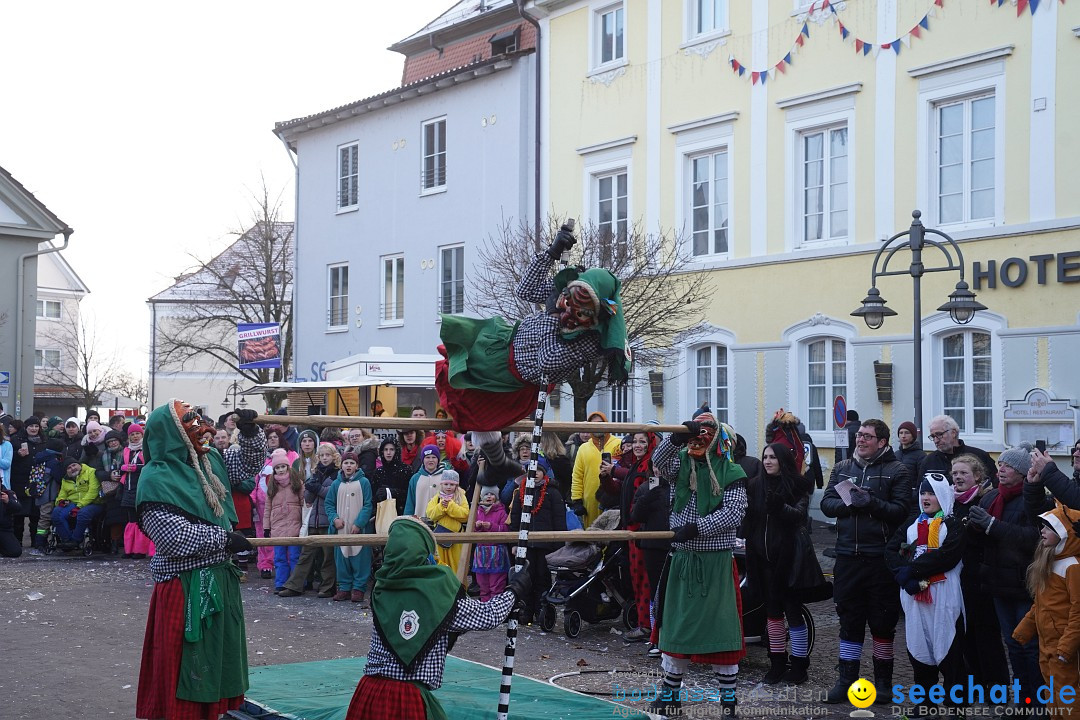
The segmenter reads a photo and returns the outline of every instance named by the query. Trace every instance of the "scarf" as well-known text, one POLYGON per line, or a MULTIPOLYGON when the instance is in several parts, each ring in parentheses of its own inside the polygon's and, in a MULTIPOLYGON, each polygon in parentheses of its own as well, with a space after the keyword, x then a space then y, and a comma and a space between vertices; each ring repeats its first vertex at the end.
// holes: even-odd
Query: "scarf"
POLYGON ((980 486, 976 485, 961 493, 954 491, 955 495, 955 502, 962 504, 967 504, 975 495, 978 491, 979 487, 980 486))
POLYGON ((988 511, 995 519, 1001 520, 1005 503, 1016 497, 1020 496, 1023 490, 1023 482, 1011 486, 999 485, 997 494, 989 506, 988 511))
POLYGON ((453 618, 456 600, 464 590, 450 567, 434 564, 435 541, 433 532, 415 518, 401 516, 391 524, 381 566, 376 573, 371 602, 374 625, 385 645, 407 672, 411 672, 415 663, 423 657, 453 618))
MULTIPOLYGON (((940 547, 940 531, 944 518, 943 511, 938 511, 933 517, 922 512, 917 520, 917 536, 916 545, 925 547, 927 552, 940 547)), ((918 593, 914 597, 916 601, 928 604, 932 603, 932 598, 929 586, 946 578, 942 572, 926 578, 926 586, 918 593)))

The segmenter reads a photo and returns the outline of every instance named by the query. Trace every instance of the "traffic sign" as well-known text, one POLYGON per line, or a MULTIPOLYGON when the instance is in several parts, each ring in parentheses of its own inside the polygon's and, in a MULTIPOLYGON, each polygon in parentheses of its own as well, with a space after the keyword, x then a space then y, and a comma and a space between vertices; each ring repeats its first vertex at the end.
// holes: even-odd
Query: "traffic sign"
POLYGON ((847 421, 847 408, 846 401, 843 395, 837 395, 833 404, 833 418, 837 428, 844 428, 847 421))
POLYGON ((5 398, 9 396, 10 380, 10 372, 6 371, 0 371, 0 396, 5 398))

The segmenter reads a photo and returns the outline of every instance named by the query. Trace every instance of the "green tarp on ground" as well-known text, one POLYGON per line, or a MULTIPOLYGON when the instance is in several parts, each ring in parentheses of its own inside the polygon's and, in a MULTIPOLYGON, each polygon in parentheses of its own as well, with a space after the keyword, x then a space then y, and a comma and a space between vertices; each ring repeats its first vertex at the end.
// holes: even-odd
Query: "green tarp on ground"
MULTIPOLYGON (((249 670, 250 687, 246 696, 248 700, 283 716, 304 720, 342 720, 363 670, 365 657, 254 667, 249 670)), ((577 720, 609 720, 616 716, 646 720, 647 715, 612 703, 521 676, 514 676, 510 717, 519 720, 570 718, 577 720)), ((442 687, 435 693, 451 720, 481 720, 496 717, 501 672, 495 668, 450 656, 446 659, 446 670, 442 687)))

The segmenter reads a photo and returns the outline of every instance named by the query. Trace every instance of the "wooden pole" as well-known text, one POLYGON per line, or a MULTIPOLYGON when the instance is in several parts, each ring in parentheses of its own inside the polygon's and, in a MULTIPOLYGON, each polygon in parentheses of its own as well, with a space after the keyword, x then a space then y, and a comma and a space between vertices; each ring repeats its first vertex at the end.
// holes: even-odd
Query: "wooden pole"
MULTIPOLYGON (((472 543, 461 543, 460 548, 459 563, 457 572, 458 580, 464 585, 470 568, 470 564, 472 547, 472 543)), ((471 504, 465 532, 472 534, 474 533, 481 485, 478 478, 474 485, 471 504)))
MULTIPOLYGON (((560 542, 574 542, 605 543, 633 540, 673 539, 673 531, 614 531, 574 530, 572 531, 533 531, 529 533, 529 540, 543 543, 560 542)), ((344 534, 311 536, 300 538, 248 538, 254 547, 290 546, 314 546, 318 547, 337 546, 368 546, 385 545, 388 535, 372 533, 354 535, 344 534)), ((519 539, 519 532, 490 533, 473 531, 456 534, 454 538, 456 542, 469 543, 502 544, 516 543, 519 539)))
MULTIPOLYGON (((261 424, 289 424, 313 427, 332 427, 336 428, 357 427, 377 429, 412 430, 429 431, 443 429, 448 430, 452 429, 452 421, 442 419, 357 416, 317 416, 295 417, 272 415, 259 415, 253 422, 261 424)), ((544 430, 560 433, 587 432, 619 433, 626 434, 634 432, 686 432, 684 425, 657 425, 627 422, 623 423, 611 422, 603 423, 581 422, 544 422, 544 430)), ((509 426, 505 430, 517 432, 531 432, 534 423, 528 421, 522 421, 509 426)))

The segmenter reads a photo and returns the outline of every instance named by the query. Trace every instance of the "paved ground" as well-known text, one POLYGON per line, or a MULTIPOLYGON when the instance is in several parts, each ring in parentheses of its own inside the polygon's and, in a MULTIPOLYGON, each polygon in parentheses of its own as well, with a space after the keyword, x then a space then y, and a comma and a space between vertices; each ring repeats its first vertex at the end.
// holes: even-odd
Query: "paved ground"
MULTIPOLYGON (((123 560, 112 556, 24 558, 0 561, 0 646, 8 670, 0 673, 0 718, 22 718, 40 714, 51 719, 132 717, 143 633, 151 585, 146 561, 123 560)), ((370 611, 351 603, 333 603, 308 594, 301 598, 281 599, 272 594, 272 581, 254 578, 243 586, 251 666, 365 655, 371 626, 370 611)), ((613 686, 647 688, 658 671, 659 661, 647 659, 644 644, 625 645, 614 622, 586 626, 573 641, 561 634, 561 623, 552 634, 525 627, 520 634, 516 667, 518 673, 542 680, 564 673, 578 673, 557 680, 563 686, 612 698, 613 686)), ((813 605, 818 640, 812 656, 811 681, 797 688, 767 688, 758 684, 768 665, 765 648, 753 645, 739 675, 742 717, 848 717, 852 706, 827 706, 818 701, 835 680, 836 620, 831 601, 813 605)), ((462 636, 454 654, 500 668, 505 633, 494 631, 462 636)), ((897 682, 910 683, 910 671, 902 645, 902 627, 897 636, 897 682)), ((814 536, 819 552, 832 545, 832 534, 816 522, 814 536)), ((705 688, 713 687, 709 672, 691 671, 687 682, 705 688)), ((892 708, 873 708, 878 718, 891 715, 892 708)), ((864 673, 871 673, 868 649, 863 662, 864 673)), ((828 573, 832 561, 822 557, 823 566, 828 573)), ((626 701, 627 706, 643 707, 643 702, 626 701)))

